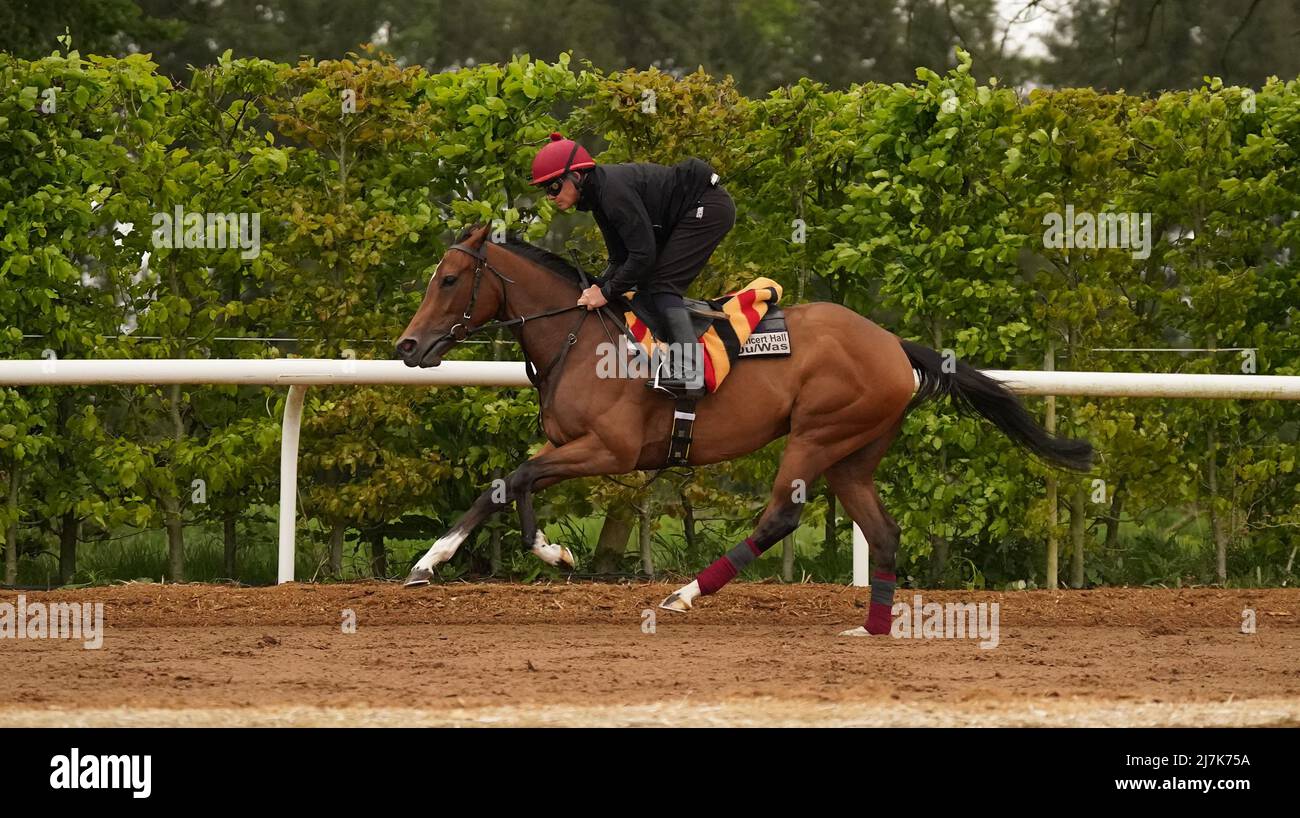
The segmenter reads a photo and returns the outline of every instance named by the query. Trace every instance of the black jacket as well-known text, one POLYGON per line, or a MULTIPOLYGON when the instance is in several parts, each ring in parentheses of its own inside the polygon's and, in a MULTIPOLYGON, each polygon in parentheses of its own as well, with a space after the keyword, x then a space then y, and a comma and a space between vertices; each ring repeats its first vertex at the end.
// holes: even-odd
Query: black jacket
POLYGON ((584 175, 577 209, 591 211, 604 237, 612 270, 601 290, 606 297, 629 290, 654 269, 657 257, 675 226, 696 204, 710 185, 715 171, 700 159, 690 158, 670 167, 652 163, 635 163, 599 165, 584 175))

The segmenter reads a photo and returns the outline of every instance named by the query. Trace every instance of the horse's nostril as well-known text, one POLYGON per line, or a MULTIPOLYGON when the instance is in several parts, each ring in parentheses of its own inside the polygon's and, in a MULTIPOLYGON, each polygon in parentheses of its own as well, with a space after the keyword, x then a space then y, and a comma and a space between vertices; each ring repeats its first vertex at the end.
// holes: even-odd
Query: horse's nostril
POLYGON ((396 347, 397 351, 400 355, 408 355, 413 352, 417 345, 416 339, 408 338, 399 342, 396 347))

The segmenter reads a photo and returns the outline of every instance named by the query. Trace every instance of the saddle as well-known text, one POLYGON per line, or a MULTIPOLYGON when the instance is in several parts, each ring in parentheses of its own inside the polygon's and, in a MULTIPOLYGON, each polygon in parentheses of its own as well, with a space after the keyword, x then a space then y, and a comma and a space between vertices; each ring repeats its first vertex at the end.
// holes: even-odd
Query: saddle
MULTIPOLYGON (((705 385, 709 393, 716 391, 738 358, 790 355, 791 349, 784 315, 778 304, 783 288, 768 278, 758 278, 742 289, 711 300, 684 299, 696 336, 705 348, 705 385)), ((610 307, 617 314, 622 313, 626 332, 634 347, 649 356, 655 347, 656 339, 664 334, 659 315, 642 300, 624 293, 611 300, 610 307)))
MULTIPOLYGON (((664 337, 667 328, 662 325, 660 315, 641 300, 624 294, 617 297, 615 302, 611 302, 611 307, 620 313, 632 312, 638 320, 648 328, 655 338, 664 337)), ((702 336, 709 328, 714 320, 725 320, 728 316, 723 312, 713 308, 708 301, 684 298, 683 303, 692 319, 692 327, 696 337, 702 336)))
MULTIPOLYGON (((700 340, 705 353, 703 363, 705 387, 709 393, 715 392, 738 359, 743 357, 788 356, 791 350, 784 314, 777 305, 782 293, 780 285, 770 279, 759 278, 740 290, 712 300, 683 299, 696 337, 700 340)), ((649 360, 657 339, 665 334, 660 317, 645 301, 625 293, 610 300, 610 308, 624 317, 623 331, 632 341, 632 348, 649 360)), ((670 440, 668 466, 683 466, 687 464, 696 398, 678 398, 670 440)))

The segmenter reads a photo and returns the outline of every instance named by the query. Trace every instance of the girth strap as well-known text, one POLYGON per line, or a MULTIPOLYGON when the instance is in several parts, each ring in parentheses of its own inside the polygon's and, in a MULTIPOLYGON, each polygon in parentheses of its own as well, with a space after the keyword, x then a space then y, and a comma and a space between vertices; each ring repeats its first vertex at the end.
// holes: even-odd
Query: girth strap
POLYGON ((678 398, 675 403, 674 415, 666 467, 683 466, 688 465, 689 452, 693 435, 693 425, 695 421, 695 408, 698 398, 678 398))

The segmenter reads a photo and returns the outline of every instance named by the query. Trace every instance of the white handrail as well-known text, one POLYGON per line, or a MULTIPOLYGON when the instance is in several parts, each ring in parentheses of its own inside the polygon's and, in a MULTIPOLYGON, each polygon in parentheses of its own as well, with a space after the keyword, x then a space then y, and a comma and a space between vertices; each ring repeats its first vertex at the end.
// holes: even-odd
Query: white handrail
POLYGON ((518 362, 478 361, 446 361, 441 366, 424 369, 408 367, 399 360, 285 359, 106 359, 91 360, 61 359, 13 360, 0 361, 0 385, 215 384, 258 385, 399 385, 530 386, 523 364, 518 362))
MULTIPOLYGON (((283 421, 279 523, 278 582, 293 582, 296 526, 297 457, 303 403, 307 385, 530 386, 522 362, 447 361, 432 369, 409 368, 399 361, 285 358, 281 359, 49 359, 0 361, 0 386, 27 386, 146 384, 220 384, 290 386, 283 421)), ((1179 374, 998 370, 983 370, 984 374, 1001 381, 1018 394, 1143 398, 1254 399, 1300 399, 1300 376, 1179 374)), ((854 524, 853 585, 869 585, 867 543, 860 529, 854 524)))
POLYGON ((1300 400, 1300 376, 1129 373, 1103 372, 992 370, 983 370, 984 374, 1002 381, 1013 391, 1022 395, 1090 396, 1099 397, 1148 398, 1253 399, 1300 400))

